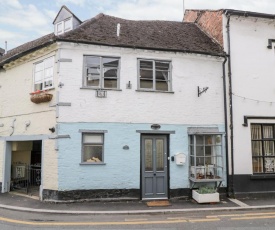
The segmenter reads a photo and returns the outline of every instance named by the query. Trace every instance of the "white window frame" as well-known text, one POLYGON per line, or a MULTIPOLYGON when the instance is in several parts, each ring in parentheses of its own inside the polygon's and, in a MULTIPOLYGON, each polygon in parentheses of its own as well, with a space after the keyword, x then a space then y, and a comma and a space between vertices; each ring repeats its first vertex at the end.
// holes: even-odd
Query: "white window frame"
POLYGON ((83 67, 84 65, 83 74, 83 87, 98 89, 119 90, 120 88, 120 57, 112 56, 108 56, 90 55, 84 55, 84 62, 83 67), (115 88, 104 88, 104 73, 103 62, 103 58, 113 58, 118 60, 117 73, 117 87, 115 88), (98 86, 88 86, 87 83, 87 65, 86 58, 89 57, 93 57, 98 58, 100 59, 100 63, 99 84, 98 86))
POLYGON ((169 60, 150 59, 145 59, 141 58, 139 59, 138 60, 138 80, 138 90, 151 91, 169 92, 172 92, 172 62, 169 60), (140 79, 140 63, 141 61, 145 61, 152 62, 153 64, 153 70, 152 68, 153 74, 153 88, 141 88, 140 79), (168 87, 168 89, 166 90, 157 90, 156 87, 156 62, 170 63, 169 64, 169 72, 167 81, 168 87))
POLYGON ((58 35, 62 34, 71 30, 72 30, 73 26, 73 21, 71 16, 70 18, 66 19, 65 20, 60 22, 56 24, 55 29, 55 34, 58 35), (69 22, 70 26, 70 27, 66 29, 65 26, 66 22, 69 22), (58 30, 58 26, 61 26, 61 30, 58 30))
POLYGON ((81 163, 84 164, 104 164, 104 151, 105 141, 105 137, 104 132, 84 132, 86 131, 82 132, 82 139, 81 146, 82 144, 81 159, 81 163), (101 161, 99 162, 92 162, 84 161, 84 146, 87 145, 101 145, 102 147, 102 152, 101 161), (87 135, 101 136, 102 140, 102 142, 101 143, 97 142, 88 142, 84 143, 84 136, 87 135))
POLYGON ((33 70, 33 88, 34 92, 36 90, 35 85, 40 82, 41 84, 42 82, 42 89, 39 90, 45 90, 49 89, 54 88, 54 56, 52 56, 50 57, 45 59, 41 61, 34 63, 33 70), (42 64, 43 66, 41 72, 42 70, 42 76, 40 81, 37 81, 36 78, 36 73, 39 71, 36 71, 36 67, 38 64, 42 64), (45 62, 49 60, 51 59, 52 65, 50 67, 46 68, 45 66, 45 62), (52 85, 48 87, 45 87, 46 78, 47 79, 52 81, 52 85), (50 69, 48 68, 52 68, 51 73, 51 77, 47 77, 46 74, 46 69, 50 69))
POLYGON ((199 181, 203 182, 212 181, 222 181, 223 179, 223 133, 198 133, 196 134, 189 134, 189 149, 190 165, 189 176, 190 180, 199 182, 199 181), (203 137, 203 143, 198 144, 196 138, 200 136, 203 137), (203 155, 199 155, 197 151, 198 146, 199 147, 203 148, 203 155), (211 155, 206 155, 206 147, 211 148, 211 155), (220 147, 220 152, 216 152, 216 147, 220 147), (211 164, 207 164, 205 160, 211 160, 211 164), (206 138, 207 136, 209 141, 210 139, 210 143, 206 143, 206 138), (197 160, 203 160, 203 162, 197 162, 197 160), (219 142, 217 141, 219 138, 219 142), (191 138, 193 141, 192 143, 191 138))

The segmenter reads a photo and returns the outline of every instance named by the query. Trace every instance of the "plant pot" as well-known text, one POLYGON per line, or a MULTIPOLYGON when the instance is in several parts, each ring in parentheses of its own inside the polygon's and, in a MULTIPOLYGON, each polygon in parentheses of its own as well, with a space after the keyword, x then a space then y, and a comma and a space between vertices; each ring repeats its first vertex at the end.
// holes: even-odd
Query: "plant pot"
POLYGON ((199 203, 215 203, 220 202, 219 195, 219 193, 218 192, 212 193, 201 194, 196 191, 197 190, 192 190, 192 198, 195 200, 199 203))
POLYGON ((47 102, 51 101, 53 96, 52 94, 44 93, 41 93, 37 94, 31 94, 31 96, 30 100, 34 103, 38 104, 40 103, 47 102))

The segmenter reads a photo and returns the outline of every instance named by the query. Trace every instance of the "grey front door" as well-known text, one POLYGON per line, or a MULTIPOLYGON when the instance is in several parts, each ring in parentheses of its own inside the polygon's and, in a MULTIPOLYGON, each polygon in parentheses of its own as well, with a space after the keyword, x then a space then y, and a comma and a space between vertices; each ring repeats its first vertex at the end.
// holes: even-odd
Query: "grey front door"
POLYGON ((142 135, 141 142, 142 140, 141 149, 141 161, 142 159, 141 168, 141 176, 142 184, 141 182, 142 190, 142 199, 151 199, 168 198, 168 180, 167 173, 168 175, 167 164, 167 136, 163 135, 142 135))

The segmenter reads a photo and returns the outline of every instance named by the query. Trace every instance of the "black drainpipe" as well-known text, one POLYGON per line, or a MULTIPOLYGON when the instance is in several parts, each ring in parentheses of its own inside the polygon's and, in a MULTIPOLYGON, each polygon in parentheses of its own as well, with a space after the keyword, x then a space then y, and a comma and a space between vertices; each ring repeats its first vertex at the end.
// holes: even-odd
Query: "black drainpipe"
POLYGON ((230 136, 231 144, 230 142, 231 152, 231 177, 229 177, 229 171, 227 172, 228 176, 230 179, 228 182, 228 196, 233 198, 235 197, 234 190, 234 155, 233 130, 233 115, 232 96, 232 78, 231 65, 231 61, 230 38, 230 15, 229 13, 228 15, 226 11, 227 22, 226 29, 227 27, 227 35, 228 55, 228 73, 229 93, 229 106, 230 126, 230 136))
MULTIPOLYGON (((229 182, 229 172, 228 174, 229 168, 229 164, 228 147, 228 127, 227 110, 227 100, 226 83, 226 74, 225 65, 227 61, 227 57, 225 54, 224 58, 223 67, 223 84, 224 102, 224 110, 225 128, 225 140, 226 162, 226 166, 227 176, 226 174, 227 180, 226 179, 228 185, 229 182)), ((229 196, 228 192, 228 188, 227 191, 227 195, 229 196)))

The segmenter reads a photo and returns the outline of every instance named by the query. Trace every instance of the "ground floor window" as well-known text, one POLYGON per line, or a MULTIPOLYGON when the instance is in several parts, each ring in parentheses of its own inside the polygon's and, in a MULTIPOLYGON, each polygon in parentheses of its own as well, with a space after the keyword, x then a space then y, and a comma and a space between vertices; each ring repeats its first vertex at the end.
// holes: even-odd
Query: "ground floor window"
POLYGON ((275 160, 274 145, 275 139, 274 135, 275 125, 273 124, 251 124, 251 131, 252 153, 252 161, 253 173, 274 173, 275 171, 275 160))
POLYGON ((222 180, 223 169, 222 148, 222 135, 218 134, 217 135, 209 134, 197 134, 193 135, 189 135, 189 142, 190 164, 190 180, 222 180))
POLYGON ((102 163, 103 161, 104 141, 104 134, 88 133, 83 133, 82 136, 82 162, 87 163, 102 163))

